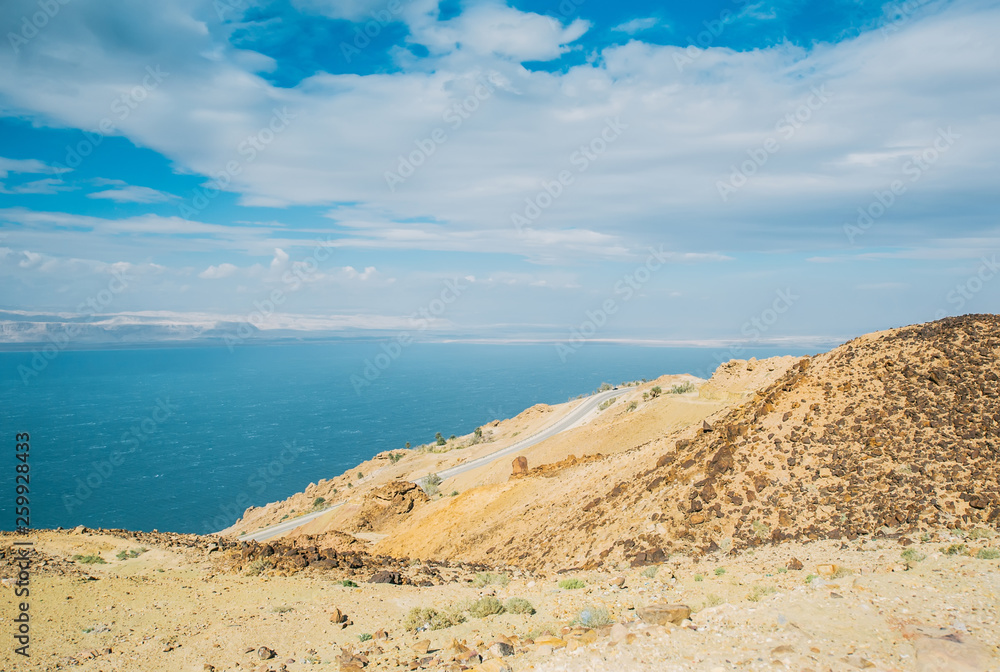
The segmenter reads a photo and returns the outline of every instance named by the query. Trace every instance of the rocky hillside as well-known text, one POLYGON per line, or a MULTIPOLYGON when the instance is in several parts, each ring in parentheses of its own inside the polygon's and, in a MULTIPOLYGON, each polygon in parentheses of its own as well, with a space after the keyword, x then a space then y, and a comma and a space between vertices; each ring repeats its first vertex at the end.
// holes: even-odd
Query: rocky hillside
MULTIPOLYGON (((698 427, 671 434, 612 457, 567 466, 554 473, 532 473, 506 484, 472 490, 449 502, 427 506, 380 544, 383 552, 423 557, 457 557, 551 570, 658 562, 674 551, 734 550, 789 539, 852 539, 860 535, 919 531, 936 528, 967 529, 1000 524, 997 459, 1000 433, 1000 317, 975 315, 866 335, 814 358, 804 358, 743 402, 713 415, 698 427)), ((728 366, 750 366, 754 363, 736 362, 728 366)))

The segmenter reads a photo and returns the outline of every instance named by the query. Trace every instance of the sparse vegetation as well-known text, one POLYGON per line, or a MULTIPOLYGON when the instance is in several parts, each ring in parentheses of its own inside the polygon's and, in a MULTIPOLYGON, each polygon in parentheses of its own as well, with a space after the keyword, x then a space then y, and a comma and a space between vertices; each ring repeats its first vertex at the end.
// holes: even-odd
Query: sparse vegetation
POLYGON ((598 389, 598 392, 603 392, 608 391, 613 389, 613 387, 610 383, 603 382, 598 389))
POLYGON ((454 490, 448 495, 454 497, 459 495, 459 492, 456 490, 454 490))
POLYGON ((953 544, 941 550, 946 555, 950 556, 959 555, 965 555, 968 551, 968 545, 964 544, 953 544))
POLYGON ((811 584, 814 580, 818 578, 819 577, 815 574, 808 574, 805 578, 804 580, 806 584, 811 584))
POLYGON ((976 540, 989 539, 993 538, 994 534, 992 531, 985 528, 976 528, 968 532, 968 540, 976 540))
POLYGON ((701 582, 705 579, 704 578, 702 574, 695 574, 694 577, 694 581, 697 582, 701 582))
POLYGON ((404 621, 404 626, 407 631, 416 631, 422 629, 438 630, 450 627, 465 622, 465 617, 461 613, 455 612, 440 612, 431 608, 414 607, 407 615, 404 621))
POLYGON ((710 594, 706 596, 706 600, 705 607, 712 607, 717 606, 725 602, 725 600, 718 596, 714 594, 710 594))
POLYGON ((363 472, 359 471, 357 473, 357 478, 358 480, 362 480, 364 477, 364 476, 363 472))
POLYGON ((420 486, 429 497, 439 493, 439 486, 442 482, 442 479, 435 473, 426 476, 419 481, 420 486))
POLYGON ((470 615, 475 618, 484 618, 488 616, 504 613, 504 607, 500 600, 492 596, 486 596, 473 603, 469 609, 470 615))
POLYGON ((360 642, 364 642, 369 641, 373 639, 373 636, 369 633, 362 633, 358 635, 358 638, 360 642))
POLYGON ((437 432, 435 436, 436 444, 436 445, 441 446, 445 445, 446 444, 446 440, 445 440, 440 432, 437 432))
POLYGON ((641 574, 643 577, 651 579, 655 577, 659 569, 659 566, 648 566, 641 571, 641 574))
POLYGON ((982 560, 991 560, 1000 559, 1000 550, 992 548, 981 548, 977 553, 975 557, 982 560))
POLYGON ((530 602, 522 598, 513 597, 508 599, 504 606, 506 612, 513 614, 523 614, 532 615, 537 612, 530 602))
POLYGON ((584 588, 586 584, 582 580, 575 578, 561 580, 558 585, 560 589, 571 590, 584 588))
POLYGON ((627 405, 626 410, 629 412, 636 410, 639 402, 633 401, 627 405))
POLYGON ((615 403, 618 397, 611 397, 611 398, 603 402, 599 406, 599 411, 605 410, 615 403))
POLYGON ((354 588, 358 587, 358 584, 350 580, 346 579, 345 579, 341 581, 341 585, 344 587, 354 588))
POLYGON ((252 561, 246 565, 244 573, 249 576, 255 576, 259 575, 273 567, 272 562, 267 558, 259 558, 252 561))
POLYGON ((649 394, 651 398, 655 398, 659 396, 662 392, 662 388, 659 386, 655 386, 650 389, 649 394))
MULTIPOLYGON (((394 464, 398 463, 402 459, 404 455, 401 453, 389 453, 388 457, 390 461, 394 464)), ((410 446, 407 444, 407 448, 410 446)))
POLYGON ((755 537, 762 540, 770 538, 771 534, 770 527, 766 524, 759 520, 752 523, 752 529, 755 537))
POLYGON ((287 613, 293 611, 293 609, 291 606, 281 605, 272 608, 271 611, 274 613, 287 613))
POLYGON ((784 574, 788 572, 788 571, 787 567, 781 567, 776 570, 776 573, 780 574, 784 574))
POLYGON ((908 563, 916 563, 925 560, 927 556, 912 548, 908 548, 901 552, 901 557, 908 563))
POLYGON ((510 581, 510 577, 506 574, 491 572, 481 572, 476 574, 472 582, 474 587, 484 587, 488 585, 494 585, 507 586, 510 581))
POLYGON ((611 617, 607 609, 603 607, 589 606, 580 610, 571 624, 576 625, 580 625, 591 628, 595 628, 613 624, 615 622, 611 617))
POLYGON ((117 559, 120 560, 133 559, 138 557, 144 553, 148 551, 148 549, 144 547, 140 547, 126 551, 126 550, 119 551, 116 555, 117 559))
POLYGON ((107 564, 105 560, 98 554, 82 555, 78 554, 71 557, 74 561, 83 564, 107 564))
POLYGON ((322 507, 326 501, 325 498, 320 496, 315 498, 312 505, 314 509, 322 507))
POLYGON ((670 394, 683 394, 695 391, 696 387, 692 382, 688 381, 680 384, 676 384, 671 387, 669 391, 670 394))
POLYGON ((726 569, 722 567, 719 567, 714 570, 715 575, 717 576, 721 576, 725 574, 726 573, 726 569))
POLYGON ((769 586, 754 585, 752 588, 746 599, 752 602, 758 602, 765 596, 776 593, 776 588, 769 586))

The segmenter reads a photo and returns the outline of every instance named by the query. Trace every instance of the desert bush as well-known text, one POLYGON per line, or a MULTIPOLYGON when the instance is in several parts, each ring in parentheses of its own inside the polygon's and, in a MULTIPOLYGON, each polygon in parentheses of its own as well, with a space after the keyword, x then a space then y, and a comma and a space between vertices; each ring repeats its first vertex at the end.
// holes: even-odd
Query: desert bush
POLYGON ((669 391, 670 394, 683 394, 694 391, 696 388, 694 384, 689 381, 687 381, 681 384, 676 384, 671 387, 669 391))
POLYGON ((515 597, 508 599, 504 606, 505 611, 512 614, 523 614, 532 615, 536 613, 535 608, 526 599, 515 597))
POLYGON ((976 558, 984 560, 992 560, 1000 558, 1000 550, 991 548, 982 548, 976 553, 976 558))
POLYGON ((586 584, 581 580, 576 578, 570 579, 564 579, 558 583, 559 588, 568 590, 584 588, 586 584))
POLYGON ((926 559, 926 555, 912 548, 908 548, 901 552, 901 557, 908 563, 914 562, 912 563, 920 562, 926 559))
POLYGON ((968 532, 968 539, 973 540, 990 539, 995 535, 992 531, 985 528, 976 528, 968 532))
POLYGON ((341 581, 341 585, 344 587, 354 588, 358 587, 358 584, 350 580, 346 579, 345 579, 341 581))
MULTIPOLYGON (((402 453, 390 453, 388 456, 389 460, 394 464, 399 462, 404 456, 402 453)), ((407 448, 409 448, 409 444, 407 444, 407 448)))
POLYGON ((476 587, 483 587, 489 585, 497 585, 504 586, 508 585, 510 581, 510 577, 506 574, 490 572, 481 572, 476 574, 473 580, 473 585, 476 587))
POLYGON ((280 605, 272 608, 271 611, 274 613, 287 613, 293 611, 293 607, 288 606, 284 605, 280 605))
POLYGON ((810 574, 806 576, 804 580, 806 584, 810 584, 819 577, 815 574, 810 574))
POLYGON ((500 614, 504 612, 504 607, 500 600, 492 596, 486 596, 475 602, 469 609, 470 615, 476 618, 484 618, 491 615, 500 614))
POLYGON ((149 550, 144 547, 139 547, 127 551, 123 550, 116 554, 116 557, 120 560, 124 560, 132 558, 136 558, 149 550))
POLYGON ((726 573, 726 569, 722 567, 719 567, 714 570, 715 575, 717 576, 721 576, 725 574, 726 573))
POLYGON ((360 642, 365 642, 369 641, 373 639, 373 636, 369 633, 362 633, 358 635, 358 638, 360 642))
POLYGON ((71 557, 76 562, 83 564, 107 564, 105 560, 98 554, 82 555, 78 554, 71 557))
POLYGON ((952 556, 957 555, 965 555, 968 551, 968 546, 965 544, 953 544, 941 550, 946 555, 952 556))
POLYGON ((437 432, 435 436, 436 444, 436 445, 441 446, 446 444, 446 440, 445 440, 440 432, 437 432))
POLYGON ((752 528, 754 536, 759 539, 768 539, 771 535, 770 527, 761 521, 754 521, 752 524, 752 528))
POLYGON ((433 496, 439 492, 438 486, 442 483, 442 479, 435 472, 419 480, 419 484, 420 486, 428 496, 433 496))
POLYGON ((700 574, 695 574, 693 578, 694 578, 694 581, 699 582, 703 581, 704 577, 700 574))
POLYGON ((747 596, 746 600, 753 602, 757 602, 767 595, 773 594, 776 592, 776 588, 769 586, 765 586, 755 585, 747 596))
POLYGON ((459 613, 451 612, 440 612, 431 608, 414 607, 407 615, 404 621, 404 626, 407 631, 415 631, 426 626, 433 630, 443 629, 456 625, 465 621, 464 616, 459 613))
POLYGON ((326 501, 324 497, 317 497, 313 502, 312 506, 314 507, 312 508, 318 508, 322 506, 325 502, 326 501))
POLYGON ((705 607, 712 607, 717 606, 725 602, 725 600, 718 596, 714 594, 710 594, 706 596, 706 600, 705 607))
POLYGON ((633 401, 627 405, 626 410, 629 412, 636 410, 639 402, 633 401))
POLYGON ((599 406, 599 411, 605 410, 615 403, 618 397, 613 397, 603 402, 599 406))
POLYGON ((641 574, 643 577, 651 579, 655 577, 659 569, 659 566, 648 566, 641 571, 641 574))
POLYGON ((246 565, 244 572, 247 575, 252 576, 256 576, 273 567, 272 562, 267 558, 259 558, 252 561, 246 565))
POLYGON ((589 606, 580 610, 571 624, 585 626, 583 627, 595 628, 613 624, 614 621, 605 607, 589 606))
POLYGON ((598 392, 602 392, 611 390, 614 387, 610 384, 605 382, 603 382, 598 389, 598 392))
POLYGON ((662 388, 659 386, 655 386, 650 389, 649 393, 652 398, 658 397, 662 392, 662 388))

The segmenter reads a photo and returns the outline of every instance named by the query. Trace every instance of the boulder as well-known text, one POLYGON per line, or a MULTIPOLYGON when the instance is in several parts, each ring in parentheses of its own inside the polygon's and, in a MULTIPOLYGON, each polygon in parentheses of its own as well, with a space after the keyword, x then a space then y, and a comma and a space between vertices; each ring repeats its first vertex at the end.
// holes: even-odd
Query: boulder
POLYGON ((689 618, 692 613, 690 607, 680 604, 657 603, 639 608, 636 612, 640 619, 647 623, 664 626, 669 624, 678 625, 685 620, 689 618))
POLYGON ((512 478, 518 478, 527 475, 528 471, 528 465, 527 458, 523 456, 517 456, 512 463, 512 478))

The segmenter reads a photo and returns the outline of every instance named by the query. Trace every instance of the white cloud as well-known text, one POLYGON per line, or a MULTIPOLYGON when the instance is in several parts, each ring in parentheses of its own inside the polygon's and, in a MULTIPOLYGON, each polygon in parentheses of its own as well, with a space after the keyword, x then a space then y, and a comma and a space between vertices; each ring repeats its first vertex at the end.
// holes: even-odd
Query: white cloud
POLYGON ((22 160, 0 157, 0 178, 6 178, 11 173, 48 174, 57 174, 68 171, 50 165, 38 160, 32 159, 22 159, 22 160))
POLYGON ((77 187, 72 187, 65 184, 62 179, 52 178, 45 178, 8 187, 0 182, 0 193, 13 195, 24 194, 52 195, 60 192, 73 190, 77 187))
POLYGON ((660 20, 654 17, 648 17, 646 18, 637 18, 624 22, 613 27, 612 30, 618 32, 623 32, 629 35, 633 35, 653 28, 660 24, 660 20))
POLYGON ((228 277, 235 273, 238 269, 235 265, 227 263, 223 263, 216 266, 210 266, 200 273, 198 275, 199 278, 206 279, 220 279, 228 277))
POLYGON ((106 199, 121 203, 123 202, 138 203, 156 203, 168 201, 177 197, 155 189, 139 186, 128 185, 117 189, 110 189, 98 192, 87 194, 87 198, 98 199, 106 199))

